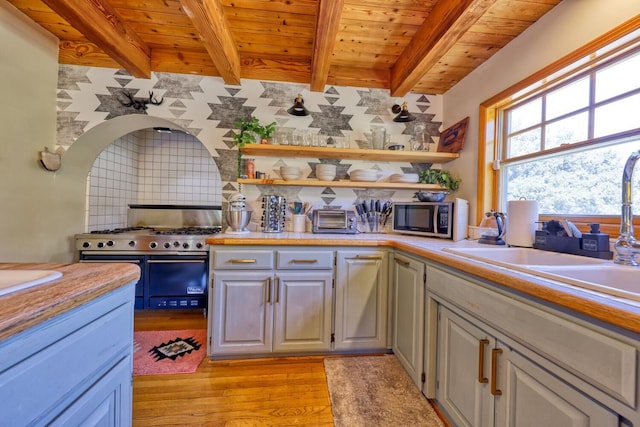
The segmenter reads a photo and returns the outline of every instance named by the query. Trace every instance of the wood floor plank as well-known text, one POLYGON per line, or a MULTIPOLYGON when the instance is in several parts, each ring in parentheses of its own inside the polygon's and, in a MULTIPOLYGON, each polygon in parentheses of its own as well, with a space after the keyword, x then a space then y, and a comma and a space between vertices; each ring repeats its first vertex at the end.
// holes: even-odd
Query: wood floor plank
MULTIPOLYGON (((144 376, 133 377, 133 426, 150 426, 264 427, 279 426, 327 427, 334 426, 322 355, 298 357, 224 360, 204 360, 195 373, 187 374, 144 376)), ((206 319, 199 310, 166 311, 162 310, 138 310, 135 314, 135 330, 157 330, 206 329, 206 319)))

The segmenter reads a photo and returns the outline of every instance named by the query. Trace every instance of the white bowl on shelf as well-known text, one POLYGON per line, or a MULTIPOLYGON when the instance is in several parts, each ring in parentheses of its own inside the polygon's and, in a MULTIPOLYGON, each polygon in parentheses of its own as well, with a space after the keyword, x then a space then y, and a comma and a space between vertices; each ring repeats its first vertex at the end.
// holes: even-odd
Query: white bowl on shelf
POLYGON ((285 180, 296 180, 300 178, 302 174, 300 168, 295 166, 281 166, 280 169, 280 173, 281 177, 285 180))
POLYGON ((379 177, 379 172, 376 170, 367 170, 360 169, 352 171, 349 175, 351 181, 362 182, 371 182, 376 181, 379 177))
POLYGON ((315 172, 318 179, 324 181, 331 181, 335 179, 337 171, 337 166, 334 164, 318 164, 315 168, 315 172))
POLYGON ((282 178, 287 181, 297 180, 300 179, 301 175, 302 174, 282 174, 282 178))
POLYGON ((335 179, 336 175, 334 174, 320 174, 322 175, 317 175, 317 178, 321 181, 332 181, 335 179))
POLYGON ((406 174, 392 174, 389 178, 390 182, 395 183, 417 183, 419 179, 419 178, 418 174, 413 173, 410 173, 406 174))

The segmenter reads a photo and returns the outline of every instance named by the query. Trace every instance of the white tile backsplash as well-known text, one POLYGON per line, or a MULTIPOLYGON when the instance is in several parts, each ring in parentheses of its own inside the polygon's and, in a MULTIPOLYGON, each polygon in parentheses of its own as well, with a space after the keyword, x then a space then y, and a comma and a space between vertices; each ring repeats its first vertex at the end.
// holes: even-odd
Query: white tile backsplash
POLYGON ((129 204, 172 204, 195 205, 221 205, 221 178, 217 167, 211 155, 201 142, 192 136, 183 133, 165 134, 148 129, 125 135, 112 143, 95 160, 88 177, 87 212, 87 231, 125 227, 127 223, 127 209, 129 204))

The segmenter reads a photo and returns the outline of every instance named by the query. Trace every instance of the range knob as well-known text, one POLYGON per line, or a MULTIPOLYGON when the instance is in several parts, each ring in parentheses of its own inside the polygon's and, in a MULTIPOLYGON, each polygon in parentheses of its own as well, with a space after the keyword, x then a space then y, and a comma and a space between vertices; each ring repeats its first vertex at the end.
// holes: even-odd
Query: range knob
POLYGON ((86 241, 82 243, 82 247, 84 248, 88 248, 92 245, 91 244, 90 242, 86 242, 86 241))
POLYGON ((97 245, 98 248, 103 248, 104 246, 104 242, 98 242, 97 245))
POLYGON ((196 242, 196 248, 200 249, 204 247, 202 246, 204 246, 202 242, 198 242, 197 244, 196 242))
POLYGON ((151 242, 149 245, 150 248, 155 249, 157 247, 157 243, 155 242, 151 242))
POLYGON ((173 246, 177 248, 178 247, 180 246, 180 242, 176 241, 173 243, 173 246))
POLYGON ((186 249, 190 246, 188 242, 183 243, 182 247, 186 249))
POLYGON ((115 243, 113 242, 115 241, 110 240, 108 241, 107 241, 106 245, 109 247, 113 247, 115 243))
POLYGON ((132 240, 131 241, 130 240, 128 244, 130 247, 134 247, 136 244, 136 242, 132 240))
POLYGON ((168 248, 167 249, 171 247, 171 243, 170 242, 166 242, 163 244, 164 248, 168 248))

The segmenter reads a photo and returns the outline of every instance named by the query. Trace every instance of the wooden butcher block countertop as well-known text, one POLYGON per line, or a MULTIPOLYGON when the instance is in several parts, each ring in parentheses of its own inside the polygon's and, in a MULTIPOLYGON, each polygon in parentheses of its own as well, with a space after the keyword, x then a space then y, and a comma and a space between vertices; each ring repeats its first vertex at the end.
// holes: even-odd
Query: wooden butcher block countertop
POLYGON ((63 313, 67 312, 109 292, 138 279, 140 275, 140 269, 137 265, 122 263, 77 263, 69 264, 47 263, 0 263, 0 269, 43 270, 55 270, 64 274, 58 279, 19 291, 0 296, 0 341, 63 313))
POLYGON ((354 247, 387 247, 396 248, 434 262, 489 281, 507 288, 552 304, 613 325, 635 333, 640 333, 640 302, 617 297, 490 264, 442 251, 443 248, 492 247, 467 240, 456 242, 443 239, 424 238, 397 234, 365 234, 353 235, 298 233, 280 233, 274 234, 254 232, 246 234, 220 234, 207 238, 206 242, 215 249, 215 245, 229 245, 252 246, 268 245, 273 246, 325 246, 337 248, 347 246, 354 247))

